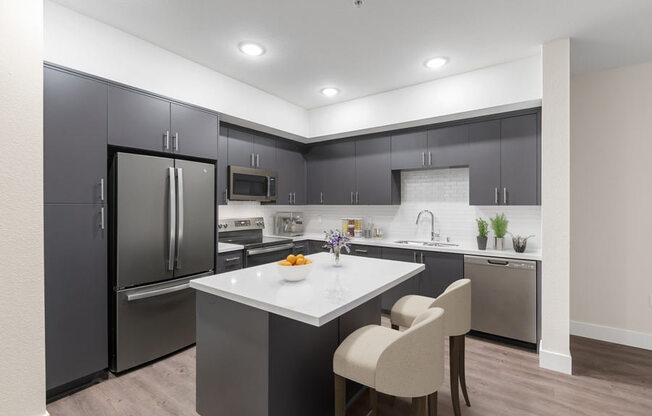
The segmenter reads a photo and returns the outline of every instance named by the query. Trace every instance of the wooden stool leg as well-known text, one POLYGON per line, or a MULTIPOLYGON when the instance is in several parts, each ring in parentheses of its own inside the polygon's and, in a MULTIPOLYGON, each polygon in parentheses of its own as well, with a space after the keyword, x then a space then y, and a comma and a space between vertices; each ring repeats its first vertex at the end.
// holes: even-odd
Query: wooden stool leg
POLYGON ((457 345, 457 337, 451 336, 449 338, 449 355, 450 377, 451 396, 454 413, 455 416, 461 416, 461 413, 459 399, 459 368, 458 370, 459 357, 457 345))
POLYGON ((334 412, 335 416, 345 416, 346 408, 346 380, 344 377, 334 374, 335 400, 335 407, 334 412))
POLYGON ((370 398, 369 404, 371 411, 369 415, 372 416, 377 416, 377 392, 375 389, 369 388, 369 400, 370 398))
POLYGON ((470 407, 470 403, 467 390, 465 376, 465 335, 457 337, 456 346, 459 352, 459 360, 458 364, 459 372, 459 378, 464 399, 467 406, 470 407))
POLYGON ((428 415, 431 416, 437 416, 437 408, 438 394, 439 393, 435 392, 428 396, 428 415))
POLYGON ((391 328, 395 330, 399 330, 399 326, 394 324, 391 324, 391 328))
POLYGON ((427 396, 421 396, 423 397, 418 397, 412 398, 412 414, 415 416, 427 416, 426 403, 427 405, 427 396))

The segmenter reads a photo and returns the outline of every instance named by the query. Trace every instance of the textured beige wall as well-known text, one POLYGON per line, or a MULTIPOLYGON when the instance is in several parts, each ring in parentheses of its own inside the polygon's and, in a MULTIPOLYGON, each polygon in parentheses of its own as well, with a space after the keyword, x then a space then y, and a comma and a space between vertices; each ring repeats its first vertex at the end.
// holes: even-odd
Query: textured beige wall
POLYGON ((542 130, 542 256, 543 260, 542 279, 542 326, 540 356, 540 366, 570 374, 571 364, 569 341, 570 324, 569 315, 570 244, 570 39, 561 39, 542 45, 543 65, 542 130))
POLYGON ((652 334, 652 309, 649 304, 649 297, 652 292, 652 138, 652 62, 603 72, 574 76, 571 83, 572 101, 572 140, 571 155, 572 219, 571 238, 572 244, 571 283, 571 320, 652 334))
POLYGON ((33 416, 45 414, 43 273, 42 180, 42 0, 1 0, 0 5, 0 122, 2 131, 0 159, 0 415, 33 416))

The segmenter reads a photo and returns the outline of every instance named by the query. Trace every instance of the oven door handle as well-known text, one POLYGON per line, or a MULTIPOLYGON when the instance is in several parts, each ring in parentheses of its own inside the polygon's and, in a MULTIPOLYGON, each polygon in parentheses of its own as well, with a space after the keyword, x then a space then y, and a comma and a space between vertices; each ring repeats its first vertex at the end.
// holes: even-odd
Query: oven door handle
POLYGON ((292 242, 287 244, 277 245, 270 247, 266 247, 247 250, 246 254, 249 256, 280 251, 291 249, 295 246, 292 242))

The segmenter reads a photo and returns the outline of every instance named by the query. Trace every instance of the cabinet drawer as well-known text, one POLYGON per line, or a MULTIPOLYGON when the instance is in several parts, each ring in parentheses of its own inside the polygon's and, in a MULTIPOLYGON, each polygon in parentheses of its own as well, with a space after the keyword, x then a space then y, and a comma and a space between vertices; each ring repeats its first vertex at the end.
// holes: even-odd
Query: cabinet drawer
POLYGON ((325 243, 322 241, 319 241, 313 240, 309 242, 309 249, 311 254, 314 254, 322 252, 326 252, 330 251, 328 249, 323 247, 325 243))
POLYGON ((296 241, 298 242, 294 242, 293 255, 302 254, 306 255, 311 254, 310 246, 310 242, 308 241, 296 241))
POLYGON ((243 253, 240 251, 235 251, 231 252, 222 253, 218 254, 218 258, 217 273, 222 273, 230 271, 237 270, 241 269, 243 265, 243 253))
POLYGON ((382 258, 382 251, 381 247, 352 244, 350 255, 369 257, 374 258, 382 258))

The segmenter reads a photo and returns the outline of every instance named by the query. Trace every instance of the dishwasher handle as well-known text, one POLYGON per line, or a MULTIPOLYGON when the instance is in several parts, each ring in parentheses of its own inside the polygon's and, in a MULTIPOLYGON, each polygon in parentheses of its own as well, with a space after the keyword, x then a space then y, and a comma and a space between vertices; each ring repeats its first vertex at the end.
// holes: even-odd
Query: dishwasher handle
POLYGON ((509 265, 509 261, 503 260, 496 260, 490 259, 486 261, 488 262, 487 263, 494 265, 507 266, 509 265))

